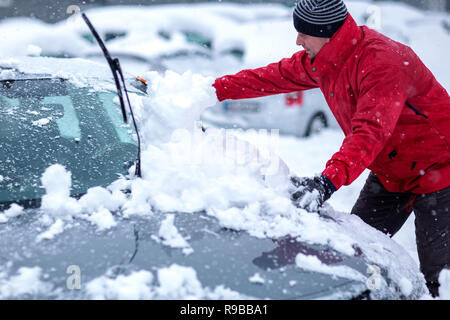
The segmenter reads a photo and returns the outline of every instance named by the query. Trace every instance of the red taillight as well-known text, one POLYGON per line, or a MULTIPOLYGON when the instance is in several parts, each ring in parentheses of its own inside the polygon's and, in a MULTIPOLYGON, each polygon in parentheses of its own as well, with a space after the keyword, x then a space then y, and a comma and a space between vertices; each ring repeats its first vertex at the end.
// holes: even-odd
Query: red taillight
POLYGON ((303 93, 304 92, 301 91, 297 92, 289 93, 285 94, 285 103, 287 107, 301 106, 303 102, 303 93))

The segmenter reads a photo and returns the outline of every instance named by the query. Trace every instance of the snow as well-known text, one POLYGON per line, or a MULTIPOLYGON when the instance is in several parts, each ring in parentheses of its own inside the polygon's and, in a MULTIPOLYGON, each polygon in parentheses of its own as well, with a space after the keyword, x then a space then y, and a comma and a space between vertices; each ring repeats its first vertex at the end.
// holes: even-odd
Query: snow
POLYGON ((97 226, 99 231, 109 229, 115 226, 116 222, 111 212, 117 210, 125 201, 125 195, 118 190, 109 191, 101 187, 95 187, 88 189, 87 193, 78 200, 70 197, 71 183, 71 173, 66 170, 62 165, 56 164, 46 169, 41 178, 42 184, 46 192, 42 199, 41 209, 45 213, 41 220, 47 225, 51 224, 48 230, 40 234, 36 239, 38 242, 47 239, 51 239, 56 235, 63 232, 64 228, 64 224, 72 221, 73 217, 77 217, 85 219, 97 226))
POLYGON ((187 300, 208 299, 241 299, 245 297, 223 286, 218 286, 213 289, 207 287, 203 287, 197 277, 196 271, 190 267, 186 267, 174 264, 166 268, 160 268, 157 273, 159 286, 155 288, 155 292, 158 299, 174 299, 178 300, 183 299, 187 300))
POLYGON ((42 52, 42 50, 40 47, 31 44, 27 46, 27 55, 30 56, 40 56, 42 52))
MULTIPOLYGON (((24 213, 24 211, 23 207, 15 203, 13 203, 10 207, 10 208, 4 211, 2 215, 0 215, 0 223, 5 223, 11 218, 17 217, 18 216, 24 213)), ((0 181, 1 183, 1 178, 0 181)))
POLYGON ((439 278, 440 287, 439 289, 440 299, 446 300, 450 300, 450 269, 445 269, 441 271, 439 278))
POLYGON ((32 122, 33 125, 37 126, 42 127, 48 124, 49 124, 52 119, 52 117, 48 117, 50 118, 43 118, 32 122))
POLYGON ((401 291, 405 296, 409 296, 412 293, 413 289, 413 284, 406 278, 402 278, 399 283, 401 291))
POLYGON ((256 273, 248 279, 252 283, 259 284, 263 284, 265 283, 265 279, 258 273, 256 273))
POLYGON ((29 267, 22 267, 18 269, 17 274, 9 277, 7 272, 4 268, 0 268, 0 299, 7 299, 25 297, 29 295, 45 294, 50 292, 53 288, 51 284, 41 280, 42 274, 41 268, 37 267, 27 268, 29 267))
POLYGON ((52 239, 59 234, 61 234, 64 230, 64 222, 60 219, 56 219, 56 221, 52 224, 50 226, 47 230, 39 234, 36 239, 37 242, 41 242, 43 240, 48 240, 52 239))
POLYGON ((117 225, 117 223, 114 218, 112 214, 109 210, 105 208, 101 208, 100 210, 95 212, 88 217, 86 219, 90 221, 95 225, 97 226, 99 231, 101 231, 109 229, 117 225))
POLYGON ((48 215, 54 218, 59 218, 65 220, 72 220, 72 215, 76 215, 81 212, 81 208, 76 199, 70 197, 70 190, 72 182, 71 179, 71 173, 66 170, 64 166, 57 164, 55 164, 46 169, 41 178, 42 184, 46 191, 46 193, 42 198, 41 209, 48 215))
POLYGON ((143 270, 132 273, 128 276, 124 275, 120 275, 114 279, 104 276, 92 280, 86 284, 86 289, 87 293, 91 299, 98 300, 112 299, 125 300, 147 299, 151 299, 153 296, 150 286, 154 276, 150 272, 143 270))
POLYGON ((7 69, 0 71, 0 79, 5 79, 12 78, 14 76, 14 72, 11 70, 7 69))
POLYGON ((194 299, 202 291, 202 287, 196 276, 196 272, 193 268, 189 268, 177 265, 173 265, 168 268, 158 269, 158 279, 160 283, 160 287, 156 290, 160 296, 170 299, 194 299))
POLYGON ((168 214, 161 224, 158 235, 161 240, 163 244, 173 248, 181 248, 186 255, 192 253, 193 250, 188 243, 179 232, 175 226, 174 223, 175 214, 168 214))
POLYGON ((323 263, 315 256, 310 256, 299 253, 296 257, 295 260, 297 266, 305 270, 323 273, 344 278, 353 280, 366 281, 366 277, 357 271, 347 266, 330 266, 323 263))
POLYGON ((171 71, 167 71, 163 77, 154 72, 147 73, 145 78, 149 80, 151 84, 150 98, 146 100, 145 104, 142 111, 145 112, 141 117, 146 117, 146 123, 141 129, 144 140, 155 142, 169 142, 174 132, 179 132, 183 129, 190 131, 202 112, 208 107, 216 104, 217 100, 214 89, 211 85, 213 78, 205 77, 188 71, 181 75, 171 71))
POLYGON ((178 300, 219 299, 242 299, 249 298, 238 293, 223 286, 218 286, 213 289, 207 287, 203 287, 197 277, 196 271, 192 268, 173 264, 168 267, 158 269, 156 273, 156 280, 152 273, 146 270, 134 271, 127 275, 119 275, 115 278, 110 272, 103 276, 92 280, 86 284, 86 292, 91 299, 101 300, 106 299, 130 300, 143 299, 174 299, 178 300))
POLYGON ((125 203, 126 199, 124 194, 118 190, 110 191, 102 187, 95 187, 88 189, 87 193, 80 198, 78 202, 83 209, 88 212, 97 211, 104 209, 111 211, 115 211, 119 208, 125 203))

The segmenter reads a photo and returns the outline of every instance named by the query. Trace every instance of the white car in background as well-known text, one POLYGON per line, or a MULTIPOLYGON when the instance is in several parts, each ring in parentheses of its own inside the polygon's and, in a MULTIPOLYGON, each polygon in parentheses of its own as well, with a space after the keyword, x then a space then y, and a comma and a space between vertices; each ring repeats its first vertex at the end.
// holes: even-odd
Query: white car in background
POLYGON ((227 100, 220 103, 215 107, 206 110, 202 115, 202 120, 215 126, 228 128, 257 129, 279 130, 280 134, 289 134, 299 136, 309 136, 319 132, 325 128, 338 128, 338 125, 325 100, 320 90, 314 88, 314 90, 269 96, 261 98, 237 100, 227 100))

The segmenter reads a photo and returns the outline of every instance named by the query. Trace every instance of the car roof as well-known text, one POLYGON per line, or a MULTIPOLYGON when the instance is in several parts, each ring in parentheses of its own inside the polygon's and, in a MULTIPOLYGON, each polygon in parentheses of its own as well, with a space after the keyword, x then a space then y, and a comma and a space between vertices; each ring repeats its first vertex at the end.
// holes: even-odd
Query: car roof
MULTIPOLYGON (((57 78, 66 79, 81 87, 91 85, 95 86, 112 83, 112 74, 107 64, 103 64, 79 58, 61 58, 39 57, 18 57, 20 58, 0 59, 0 80, 48 79, 53 78, 57 78)), ((128 80, 135 78, 126 73, 124 77, 128 80)))

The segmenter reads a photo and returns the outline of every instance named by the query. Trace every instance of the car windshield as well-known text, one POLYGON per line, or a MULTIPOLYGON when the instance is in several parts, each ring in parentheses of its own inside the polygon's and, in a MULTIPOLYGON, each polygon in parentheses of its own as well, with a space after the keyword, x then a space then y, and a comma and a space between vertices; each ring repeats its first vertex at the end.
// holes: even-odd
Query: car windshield
POLYGON ((0 203, 20 202, 25 203, 41 198, 45 191, 41 186, 40 177, 47 167, 56 163, 64 165, 72 174, 72 196, 77 196, 86 192, 88 188, 95 186, 106 186, 117 178, 119 173, 126 173, 128 168, 133 164, 136 158, 137 143, 133 140, 131 127, 123 124, 119 107, 115 102, 116 94, 112 92, 99 92, 89 88, 80 88, 62 79, 36 79, 28 80, 0 81, 0 203))

